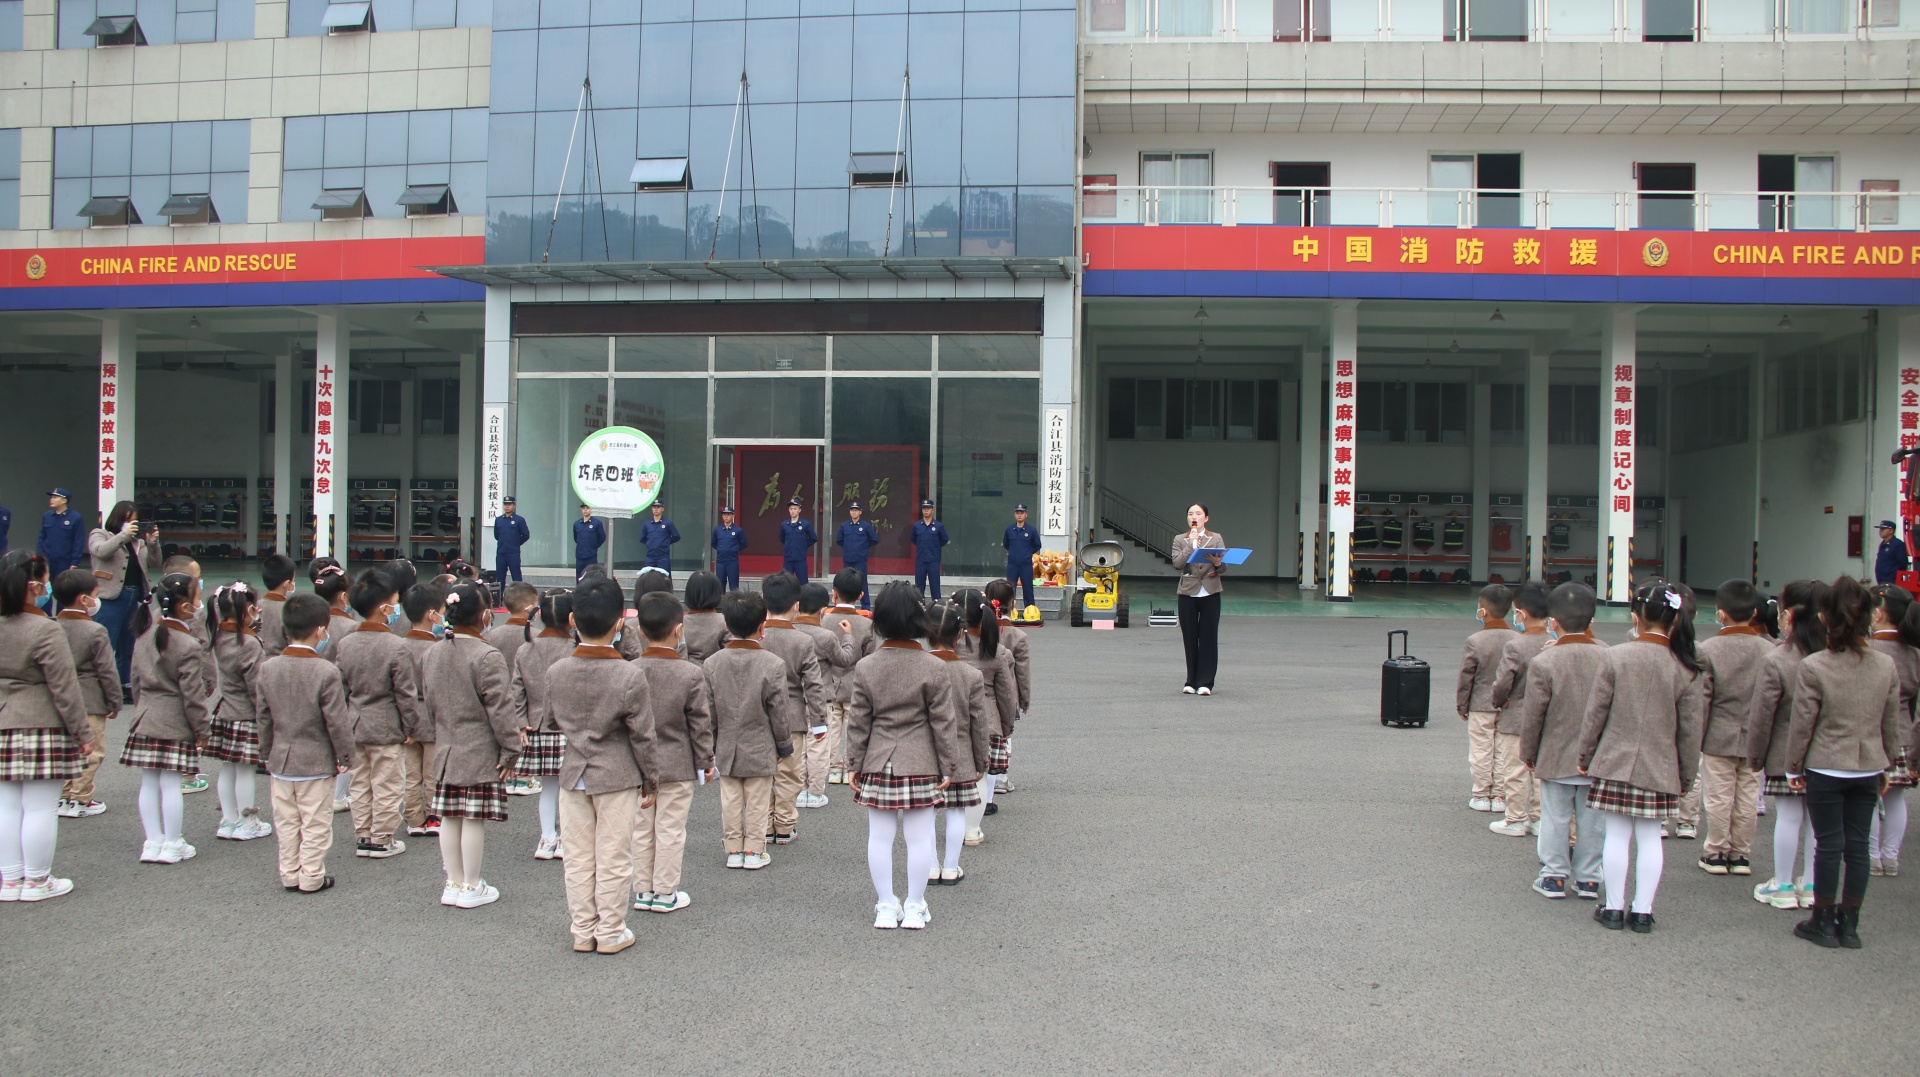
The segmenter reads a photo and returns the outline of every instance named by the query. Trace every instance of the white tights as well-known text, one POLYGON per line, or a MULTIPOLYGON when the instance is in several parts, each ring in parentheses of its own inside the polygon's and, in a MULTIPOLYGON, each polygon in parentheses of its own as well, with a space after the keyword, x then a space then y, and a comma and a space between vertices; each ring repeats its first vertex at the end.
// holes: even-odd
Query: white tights
POLYGON ((0 876, 9 881, 18 881, 24 877, 37 879, 49 876, 56 842, 58 817, 56 813, 62 782, 56 779, 19 782, 0 782, 0 876))
POLYGON ((138 796, 138 808, 146 840, 152 842, 177 841, 182 838, 184 801, 178 772, 153 769, 142 769, 140 790, 138 796))
POLYGON ((537 811, 542 840, 549 841, 556 840, 558 836, 557 823, 557 808, 559 788, 559 780, 556 774, 550 777, 542 783, 542 787, 537 796, 537 811))
POLYGON ((944 844, 942 866, 947 869, 957 869, 972 809, 956 808, 946 808, 944 812, 944 844))
POLYGON ((243 814, 255 808, 255 778, 252 764, 222 761, 217 772, 215 785, 223 822, 239 822, 243 814))
POLYGON ((898 812, 869 808, 868 812, 869 824, 868 860, 871 879, 879 902, 889 903, 898 901, 893 885, 893 851, 897 832, 903 832, 907 851, 908 902, 923 902, 930 872, 935 862, 935 808, 925 808, 898 812))
POLYGON ((1908 823, 1908 813, 1904 787, 1890 787, 1881 799, 1882 813, 1876 813, 1871 828, 1869 849, 1871 859, 1898 860, 1908 823))
POLYGON ((1798 878, 1802 885, 1811 886, 1815 843, 1811 820, 1806 810, 1806 801, 1804 796, 1776 796, 1774 802, 1774 886, 1783 888, 1794 881, 1794 866, 1796 857, 1804 847, 1804 860, 1798 878))
POLYGON ((1605 883, 1605 908, 1619 912, 1627 907, 1626 888, 1630 855, 1630 842, 1637 842, 1636 878, 1631 910, 1635 913, 1651 913, 1664 865, 1661 820, 1629 816, 1615 812, 1603 812, 1606 828, 1603 850, 1603 876, 1605 883))
POLYGON ((439 834, 437 838, 449 884, 470 889, 479 884, 485 837, 485 821, 453 817, 442 819, 439 834))
POLYGON ((993 804, 995 787, 998 777, 993 775, 982 775, 977 785, 981 795, 981 804, 965 809, 968 830, 982 830, 986 806, 993 804))

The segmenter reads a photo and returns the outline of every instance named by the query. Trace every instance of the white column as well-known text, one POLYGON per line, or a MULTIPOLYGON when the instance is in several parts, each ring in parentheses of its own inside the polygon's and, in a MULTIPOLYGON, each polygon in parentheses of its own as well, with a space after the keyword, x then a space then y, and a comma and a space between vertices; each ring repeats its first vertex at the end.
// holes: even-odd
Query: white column
POLYGON ((1632 579, 1631 552, 1634 515, 1634 402, 1638 388, 1635 369, 1637 316, 1634 308, 1617 304, 1604 316, 1601 335, 1599 394, 1599 524, 1596 574, 1598 597, 1611 606, 1630 603, 1632 579))
POLYGON ((345 478, 343 462, 347 419, 346 357, 339 345, 339 318, 334 313, 316 315, 313 488, 315 524, 315 557, 340 557, 344 550, 339 520, 345 517, 345 478))
POLYGON ((299 492, 292 465, 293 442, 299 420, 295 406, 298 371, 296 361, 297 347, 290 347, 275 357, 275 389, 274 396, 275 432, 273 453, 274 505, 275 529, 273 550, 297 559, 297 526, 294 522, 294 514, 299 503, 299 492))
POLYGON ((1037 523, 1046 548, 1065 548, 1070 554, 1078 549, 1080 488, 1078 459, 1073 451, 1078 442, 1082 418, 1076 405, 1080 378, 1075 346, 1076 326, 1081 322, 1074 280, 1049 281, 1044 287, 1041 368, 1041 427, 1040 431, 1041 477, 1037 523), (1059 489, 1053 486, 1057 475, 1059 489))
POLYGON ((1550 357, 1547 351, 1536 346, 1528 354, 1525 425, 1528 448, 1525 523, 1527 558, 1525 578, 1532 580, 1546 580, 1546 558, 1548 491, 1548 402, 1550 378, 1550 357))
MULTIPOLYGON (((511 336, 511 300, 509 290, 491 285, 486 292, 482 355, 478 364, 478 409, 471 408, 470 386, 476 386, 476 379, 468 378, 468 360, 463 359, 461 389, 463 416, 479 416, 476 436, 463 438, 463 453, 471 442, 482 451, 484 466, 470 467, 463 461, 460 486, 463 549, 469 557, 478 554, 478 564, 491 568, 496 555, 491 523, 500 511, 499 498, 513 491, 516 478, 515 459, 516 423, 512 405, 511 336), (501 437, 496 456, 488 440, 497 433, 501 437), (477 542, 473 533, 476 517, 479 524, 477 542)), ((606 548, 612 550, 611 533, 606 548)))
POLYGON ((1766 355, 1762 352, 1754 355, 1749 378, 1749 433, 1753 482, 1751 503, 1750 540, 1747 556, 1751 582, 1759 584, 1759 552, 1763 521, 1762 504, 1765 496, 1763 487, 1766 404, 1765 378, 1766 370, 1766 355))
POLYGON ((1336 300, 1331 307, 1330 327, 1331 391, 1329 397, 1330 434, 1328 534, 1330 553, 1328 564, 1328 597, 1335 601, 1352 601, 1351 542, 1355 512, 1353 500, 1357 467, 1354 432, 1357 398, 1357 300, 1336 300))
MULTIPOLYGON (((262 475, 261 446, 265 431, 265 423, 256 407, 252 424, 255 435, 251 438, 239 520, 243 547, 249 558, 258 558, 260 554, 260 508, 265 503, 259 481, 262 475)), ((255 397, 257 401, 259 385, 263 379, 256 372, 255 397)))
POLYGON ((1490 536, 1491 494, 1490 490, 1491 448, 1490 423, 1491 385, 1476 372, 1473 386, 1472 421, 1472 474, 1470 542, 1470 578, 1476 582, 1486 582, 1490 573, 1490 536))
POLYGON ((1321 481, 1321 414, 1318 410, 1323 371, 1326 361, 1324 348, 1306 345, 1301 352, 1298 407, 1299 480, 1298 505, 1298 533, 1300 570, 1298 583, 1301 590, 1313 590, 1320 587, 1314 549, 1319 540, 1320 520, 1319 488, 1321 481))
POLYGON ((119 500, 132 500, 136 473, 137 393, 137 331, 132 315, 123 313, 105 316, 101 323, 98 424, 96 432, 97 464, 97 500, 102 521, 119 500))

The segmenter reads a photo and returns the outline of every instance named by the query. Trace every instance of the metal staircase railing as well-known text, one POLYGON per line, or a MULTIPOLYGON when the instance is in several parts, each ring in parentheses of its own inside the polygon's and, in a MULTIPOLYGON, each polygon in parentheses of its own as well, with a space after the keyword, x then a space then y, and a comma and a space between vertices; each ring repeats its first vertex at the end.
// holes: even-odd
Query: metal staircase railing
POLYGON ((1184 529, 1108 488, 1102 487, 1100 491, 1100 513, 1102 525, 1148 551, 1170 566, 1173 562, 1170 547, 1172 536, 1184 529))

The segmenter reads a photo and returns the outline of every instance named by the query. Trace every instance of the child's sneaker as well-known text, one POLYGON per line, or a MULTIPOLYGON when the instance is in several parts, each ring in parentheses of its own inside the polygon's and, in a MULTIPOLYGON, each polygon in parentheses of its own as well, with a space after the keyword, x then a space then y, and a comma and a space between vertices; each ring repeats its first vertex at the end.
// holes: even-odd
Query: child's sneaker
POLYGON ((440 821, 438 817, 433 815, 428 815, 423 819, 422 823, 416 826, 412 825, 408 826, 408 836, 437 836, 440 828, 440 821))
POLYGON ((690 896, 684 891, 677 891, 672 894, 655 894, 650 910, 657 913, 668 913, 689 907, 691 903, 690 896))
POLYGON ((195 774, 188 777, 182 777, 180 791, 184 794, 191 794, 205 791, 209 786, 208 779, 202 774, 195 774))
POLYGON ((449 881, 444 884, 440 902, 444 906, 456 906, 462 890, 460 886, 449 881))
POLYGON ((243 813, 242 821, 236 828, 233 835, 234 840, 241 841, 253 840, 271 835, 273 831, 272 824, 260 818, 256 810, 243 813))
POLYGON ((1581 899, 1598 901, 1600 895, 1600 884, 1596 882, 1575 882, 1574 887, 1575 896, 1581 899))
POLYGON ((803 791, 796 796, 796 806, 802 808, 821 808, 828 805, 829 799, 823 794, 818 794, 803 791))
POLYGON ((360 838, 356 840, 355 852, 355 856, 362 858, 368 857, 373 846, 371 839, 367 838, 360 838))
POLYGON ((78 818, 75 802, 62 796, 56 803, 56 816, 63 818, 78 818))
POLYGON ((388 843, 382 844, 368 842, 368 851, 361 855, 374 859, 383 859, 397 856, 404 852, 406 848, 405 843, 397 838, 392 838, 388 843))
POLYGON ((1504 813, 1506 809, 1506 803, 1504 798, 1496 797, 1491 800, 1490 805, 1488 810, 1492 812, 1504 813))
POLYGON ((766 867, 770 862, 770 857, 765 853, 743 853, 741 867, 747 870, 756 870, 766 867))
POLYGON ((726 867, 730 869, 738 869, 744 866, 744 853, 728 853, 726 861, 726 867))
POLYGON ((837 785, 846 784, 846 773, 844 769, 840 767, 833 767, 829 772, 827 779, 827 783, 837 785))
POLYGON ((903 914, 902 906, 897 902, 880 902, 875 905, 876 918, 873 926, 877 929, 893 929, 900 926, 903 914))
POLYGON ((552 860, 556 858, 556 848, 558 844, 558 839, 542 838, 538 843, 533 857, 537 860, 552 860))
POLYGON ((1729 871, 1728 859, 1725 854, 1715 853, 1701 856, 1697 862, 1697 866, 1702 870, 1710 874, 1719 875, 1727 875, 1729 871))
POLYGON ((1492 821, 1489 825, 1489 830, 1496 834, 1525 837, 1528 833, 1528 828, 1525 821, 1511 821, 1503 818, 1492 821))
POLYGON ((1798 909, 1798 900, 1792 885, 1782 887, 1769 880, 1755 886, 1753 890, 1754 899, 1778 909, 1798 909))
POLYGON ((22 902, 36 902, 58 897, 70 892, 73 888, 73 882, 69 879, 49 876, 38 879, 29 879, 24 881, 19 890, 18 900, 22 902))
POLYGON ((1733 857, 1729 856, 1727 862, 1729 873, 1736 876, 1750 876, 1752 872, 1750 860, 1745 857, 1733 857))
POLYGON ((1870 863, 1870 876, 1880 876, 1884 875, 1883 862, 1880 858, 1871 858, 1870 863))
POLYGON ((1796 886, 1795 891, 1799 907, 1805 909, 1813 908, 1815 904, 1814 890, 1811 882, 1803 882, 1796 886))
POLYGON ((609 955, 616 954, 634 945, 636 941, 636 936, 630 928, 623 928, 621 935, 611 942, 598 944, 597 952, 602 955, 609 955))
POLYGON ((1551 899, 1563 899, 1566 895, 1566 882, 1563 877, 1553 876, 1542 876, 1532 884, 1532 890, 1544 897, 1551 899))
POLYGON ((14 902, 19 900, 21 891, 24 886, 24 879, 12 879, 10 880, 0 880, 0 902, 14 902))
POLYGON ((632 909, 642 911, 648 911, 652 909, 657 898, 654 892, 648 891, 637 894, 633 902, 632 909))
POLYGON ((1697 824, 1681 822, 1675 826, 1674 837, 1683 840, 1694 840, 1697 836, 1697 824))
POLYGON ((1899 862, 1897 858, 1890 858, 1882 861, 1883 871, 1883 875, 1890 878, 1899 876, 1899 862))
POLYGON ((499 891, 481 878, 473 888, 461 888, 456 895, 453 903, 455 907, 466 909, 477 908, 498 900, 499 891))
POLYGON ((240 820, 223 820, 216 829, 216 840, 233 840, 235 830, 240 826, 240 820))
POLYGON ((157 862, 171 864, 179 863, 192 858, 197 854, 197 849, 183 839, 160 843, 157 862))
POLYGON ((914 902, 908 901, 902 907, 902 912, 899 926, 904 929, 913 930, 923 929, 931 919, 929 910, 926 901, 914 902))
POLYGON ((555 838, 553 847, 554 858, 564 860, 566 855, 564 844, 564 840, 560 838, 555 838))
POLYGON ((1486 812, 1493 810, 1493 802, 1490 797, 1470 797, 1469 806, 1471 810, 1486 812))
POLYGON ((974 829, 966 832, 963 839, 963 845, 967 847, 973 847, 983 844, 986 838, 982 829, 974 829))
POLYGON ((163 862, 160 858, 161 842, 148 840, 143 842, 139 856, 139 861, 143 863, 159 863, 163 862))

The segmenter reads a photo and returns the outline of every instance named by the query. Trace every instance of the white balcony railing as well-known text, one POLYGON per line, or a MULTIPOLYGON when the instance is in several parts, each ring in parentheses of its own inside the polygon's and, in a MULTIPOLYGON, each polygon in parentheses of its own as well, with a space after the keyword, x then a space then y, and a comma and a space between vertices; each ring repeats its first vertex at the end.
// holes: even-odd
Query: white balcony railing
POLYGON ((1168 40, 1175 41, 1686 41, 1866 40, 1920 38, 1920 3, 1915 0, 1528 0, 1518 8, 1508 0, 1483 4, 1478 0, 1082 0, 1083 23, 1088 41, 1168 40))
POLYGON ((1271 187, 1119 186, 1088 184, 1081 190, 1082 218, 1086 224, 1178 224, 1320 226, 1382 228, 1398 227, 1721 231, 1920 232, 1920 193, 1621 192, 1542 190, 1497 191, 1424 188, 1340 188, 1277 190, 1271 187))

